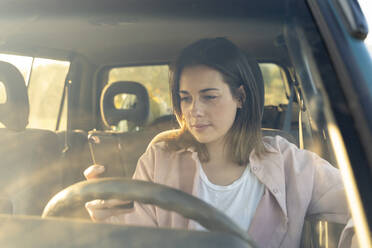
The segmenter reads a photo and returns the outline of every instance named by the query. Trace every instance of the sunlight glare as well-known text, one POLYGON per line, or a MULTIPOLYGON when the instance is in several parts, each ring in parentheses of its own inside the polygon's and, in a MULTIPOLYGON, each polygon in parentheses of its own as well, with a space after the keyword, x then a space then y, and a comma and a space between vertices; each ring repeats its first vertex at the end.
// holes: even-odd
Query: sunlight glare
POLYGON ((7 102, 7 96, 4 84, 2 84, 4 83, 0 81, 0 104, 3 104, 7 102))
POLYGON ((352 217, 355 224, 355 228, 360 247, 372 247, 371 236, 370 238, 369 232, 368 225, 366 221, 366 217, 364 213, 359 193, 356 184, 353 171, 352 171, 349 159, 347 155, 347 152, 343 142, 341 134, 337 126, 331 123, 328 126, 330 137, 332 141, 333 150, 334 150, 336 159, 342 176, 347 198, 352 217))
POLYGON ((368 25, 369 29, 369 33, 366 39, 365 38, 365 43, 367 46, 371 54, 372 52, 372 37, 371 33, 372 25, 372 1, 370 0, 358 0, 359 3, 364 15, 366 18, 368 25))
POLYGON ((23 56, 4 54, 0 54, 0 60, 3 61, 8 62, 12 64, 20 71, 23 76, 27 85, 28 82, 27 78, 28 79, 32 62, 32 57, 23 56))

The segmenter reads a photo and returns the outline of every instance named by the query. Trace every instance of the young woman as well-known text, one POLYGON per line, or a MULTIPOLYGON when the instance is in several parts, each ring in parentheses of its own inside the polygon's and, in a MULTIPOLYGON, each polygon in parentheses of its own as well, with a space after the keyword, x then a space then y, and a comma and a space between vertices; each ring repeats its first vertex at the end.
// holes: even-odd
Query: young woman
MULTIPOLYGON (((244 52, 228 40, 223 38, 199 40, 183 50, 172 68, 171 91, 174 111, 182 129, 161 134, 152 142, 139 161, 133 178, 167 185, 184 191, 202 199, 224 212, 229 216, 255 240, 260 247, 299 247, 304 219, 309 216, 317 216, 332 221, 346 223, 348 215, 341 178, 338 170, 312 152, 301 150, 282 137, 262 137, 261 124, 264 102, 264 85, 257 63, 247 58, 244 52)), ((114 206, 122 202, 116 200, 102 201, 98 200, 85 204, 93 220, 115 223, 130 223, 140 225, 196 229, 204 229, 199 225, 186 219, 175 213, 166 211, 154 206, 135 203, 134 211, 126 214, 114 206)), ((88 179, 95 177, 105 170, 103 166, 93 165, 84 172, 88 179)))

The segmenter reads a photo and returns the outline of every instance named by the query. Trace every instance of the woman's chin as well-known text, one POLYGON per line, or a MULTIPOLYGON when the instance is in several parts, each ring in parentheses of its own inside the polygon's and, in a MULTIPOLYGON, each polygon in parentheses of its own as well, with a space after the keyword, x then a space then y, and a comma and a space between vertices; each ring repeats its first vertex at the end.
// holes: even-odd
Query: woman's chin
POLYGON ((197 135, 193 134, 193 136, 196 140, 196 141, 200 143, 205 144, 212 142, 213 142, 214 138, 209 135, 197 135))

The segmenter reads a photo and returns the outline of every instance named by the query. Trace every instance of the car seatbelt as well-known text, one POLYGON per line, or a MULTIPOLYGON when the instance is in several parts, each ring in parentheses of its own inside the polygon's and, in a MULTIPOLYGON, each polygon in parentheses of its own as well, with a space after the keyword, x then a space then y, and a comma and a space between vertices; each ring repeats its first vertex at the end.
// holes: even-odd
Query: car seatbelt
POLYGON ((297 83, 295 89, 297 97, 297 101, 299 106, 298 126, 298 135, 299 147, 300 149, 304 149, 303 133, 302 120, 302 112, 305 112, 306 110, 302 96, 301 90, 297 87, 298 85, 297 83))
POLYGON ((299 117, 298 121, 299 125, 299 131, 298 129, 299 135, 299 148, 302 149, 304 148, 303 136, 302 123, 302 109, 300 106, 299 113, 299 117))
POLYGON ((293 103, 294 95, 294 83, 292 83, 290 89, 289 104, 288 102, 287 108, 284 119, 283 127, 282 130, 289 133, 291 128, 292 114, 293 103))
MULTIPOLYGON (((56 130, 58 130, 60 123, 62 113, 63 109, 63 106, 66 100, 67 112, 69 107, 68 105, 69 101, 68 102, 70 88, 71 86, 71 79, 70 81, 69 76, 68 74, 65 80, 65 85, 64 90, 62 96, 62 100, 59 111, 56 126, 56 130)), ((67 125, 66 131, 65 133, 64 148, 62 152, 63 155, 65 155, 68 151, 70 147, 70 142, 69 129, 69 125, 67 125)), ((68 122, 68 117, 67 120, 68 122)))
POLYGON ((95 143, 96 144, 100 142, 99 138, 91 134, 88 134, 88 145, 90 153, 91 160, 94 166, 95 165, 97 164, 96 161, 95 157, 92 143, 95 143))
POLYGON ((287 106, 287 109, 285 114, 283 126, 282 130, 288 132, 289 134, 291 130, 292 114, 294 95, 296 94, 299 107, 298 120, 298 144, 300 149, 304 148, 303 136, 302 117, 302 113, 305 109, 303 100, 302 100, 300 92, 298 88, 297 89, 298 84, 295 80, 291 85, 290 90, 289 102, 287 106))

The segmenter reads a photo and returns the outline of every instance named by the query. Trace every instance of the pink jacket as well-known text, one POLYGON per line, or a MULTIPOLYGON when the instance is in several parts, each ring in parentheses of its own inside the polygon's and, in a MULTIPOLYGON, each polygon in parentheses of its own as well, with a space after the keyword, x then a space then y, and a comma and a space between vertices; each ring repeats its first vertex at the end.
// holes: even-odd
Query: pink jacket
MULTIPOLYGON (((265 190, 251 223, 247 234, 261 247, 299 247, 303 225, 305 218, 317 218, 340 223, 346 223, 349 217, 347 205, 339 171, 314 153, 300 149, 283 138, 278 137, 264 137, 264 144, 270 152, 262 158, 257 157, 253 151, 250 155, 250 166, 252 171, 265 186, 265 190)), ((198 168, 196 163, 197 153, 190 149, 181 150, 176 152, 166 151, 164 141, 149 146, 147 150, 140 159, 133 177, 135 179, 150 181, 179 189, 190 194, 196 195, 195 183, 198 168)), ((135 211, 124 216, 116 216, 128 224, 178 228, 187 228, 190 221, 175 213, 150 205, 135 204, 135 211)))

